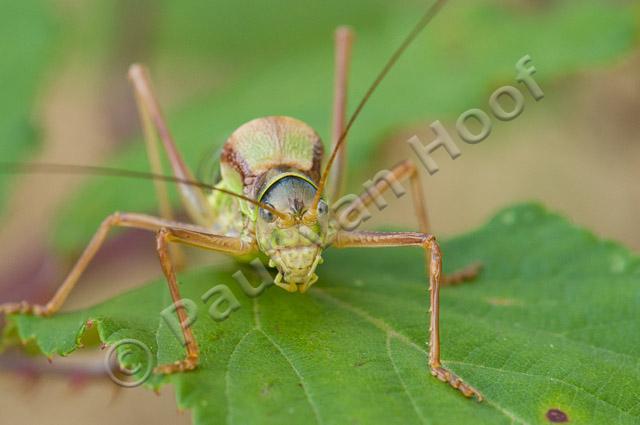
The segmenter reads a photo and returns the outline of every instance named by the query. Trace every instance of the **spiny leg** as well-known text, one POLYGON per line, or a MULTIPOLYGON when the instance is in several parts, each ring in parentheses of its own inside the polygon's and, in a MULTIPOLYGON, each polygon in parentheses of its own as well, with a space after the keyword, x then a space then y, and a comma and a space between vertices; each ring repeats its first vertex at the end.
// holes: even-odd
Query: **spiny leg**
POLYGON ((205 232, 206 229, 189 224, 174 222, 147 215, 134 213, 121 213, 117 212, 108 216, 101 224, 91 240, 67 276, 50 301, 43 305, 33 305, 26 302, 0 304, 0 313, 10 314, 15 313, 30 313, 41 316, 53 314, 59 310, 77 283, 79 279, 105 241, 110 230, 114 227, 125 227, 143 229, 151 231, 157 231, 164 227, 178 228, 193 231, 205 232))
MULTIPOLYGON (((146 103, 142 96, 142 91, 136 87, 142 83, 136 83, 134 92, 138 111, 143 130, 147 155, 152 173, 159 175, 164 174, 159 149, 159 141, 146 103)), ((154 179, 154 183, 158 199, 160 216, 165 219, 170 220, 175 220, 175 216, 168 197, 168 184, 164 181, 154 179)), ((134 81, 141 79, 145 79, 146 75, 143 68, 138 65, 133 65, 130 70, 130 78, 134 81)))
MULTIPOLYGON (((51 315, 59 310, 77 283, 81 275, 104 242, 110 229, 114 227, 125 227, 142 229, 157 232, 157 248, 162 268, 166 278, 173 301, 177 303, 181 299, 173 265, 169 257, 168 242, 176 242, 201 248, 234 255, 243 255, 255 250, 255 246, 237 238, 215 235, 208 233, 207 229, 197 226, 170 221, 147 215, 131 213, 114 213, 105 219, 79 259, 65 280, 51 300, 44 306, 30 304, 26 302, 0 304, 0 314, 29 313, 39 316, 51 315)), ((198 358, 198 347, 190 328, 186 326, 187 320, 186 313, 181 305, 177 304, 177 312, 186 345, 187 355, 185 359, 169 365, 159 366, 156 370, 161 373, 168 373, 193 369, 197 366, 198 358)))
POLYGON ((480 402, 483 398, 479 391, 467 384, 460 378, 442 365, 440 357, 439 312, 440 303, 439 298, 439 290, 441 281, 442 259, 440 248, 434 236, 426 233, 406 232, 349 232, 339 231, 333 245, 338 248, 418 246, 423 248, 425 252, 425 260, 428 265, 427 271, 429 276, 430 306, 429 351, 429 365, 432 375, 456 388, 467 397, 476 397, 480 402))
MULTIPOLYGON (((154 127, 162 142, 175 177, 185 180, 194 180, 193 176, 183 159, 175 143, 163 116, 159 105, 154 95, 146 69, 141 65, 135 64, 130 67, 129 77, 133 85, 145 132, 148 139, 147 146, 157 146, 156 133, 153 131, 154 127)), ((210 207, 204 194, 200 188, 185 184, 178 183, 179 190, 183 205, 193 221, 201 226, 209 226, 214 222, 210 207)), ((157 168, 162 168, 157 154, 151 154, 151 150, 157 152, 157 147, 150 147, 150 156, 151 165, 154 172, 158 172, 157 168)), ((159 192, 161 205, 169 205, 166 196, 166 187, 159 192)))
POLYGON ((172 298, 175 303, 181 329, 183 333, 186 351, 186 358, 172 363, 156 367, 155 372, 166 374, 194 369, 198 365, 199 349, 190 327, 187 325, 188 317, 183 305, 179 302, 181 298, 173 264, 170 259, 168 247, 170 242, 180 243, 202 248, 238 255, 250 252, 253 247, 247 245, 239 239, 212 235, 183 229, 171 228, 161 228, 157 234, 157 250, 163 272, 167 280, 172 298))
MULTIPOLYGON (((345 118, 347 99, 347 92, 348 76, 351 53, 351 47, 353 39, 353 32, 347 27, 338 27, 335 33, 335 50, 334 95, 331 140, 332 138, 332 149, 336 146, 345 129, 345 118)), ((330 186, 328 189, 329 199, 334 200, 338 199, 341 193, 346 165, 346 143, 343 143, 338 153, 329 178, 330 186)))
MULTIPOLYGON (((412 195, 412 200, 416 216, 418 220, 421 232, 425 233, 429 233, 429 221, 423 187, 415 164, 409 160, 404 160, 394 166, 385 177, 377 180, 372 187, 362 193, 343 213, 348 218, 352 213, 356 213, 359 208, 368 206, 384 193, 401 181, 407 178, 411 179, 410 180, 412 195)), ((482 268, 481 263, 474 263, 461 270, 456 271, 451 274, 442 276, 441 284, 445 285, 453 285, 472 280, 478 275, 482 268)))
MULTIPOLYGON (((132 81, 135 81, 134 86, 134 93, 140 120, 142 125, 147 155, 152 173, 159 175, 164 174, 159 147, 159 142, 151 116, 145 100, 142 95, 143 91, 136 87, 145 83, 150 86, 146 80, 146 72, 140 65, 133 65, 130 70, 129 74, 132 81)), ((154 180, 154 184, 157 198, 160 216, 164 219, 173 221, 175 218, 174 212, 169 199, 167 182, 159 180, 154 180)), ((185 263, 185 256, 183 251, 179 245, 172 245, 170 251, 172 260, 178 269, 181 269, 185 263)))
POLYGON ((375 181, 373 186, 365 191, 350 205, 346 209, 343 214, 348 217, 351 213, 356 213, 359 208, 368 206, 375 201, 396 184, 409 177, 412 191, 412 199, 416 216, 418 220, 421 231, 425 233, 429 232, 429 222, 423 188, 415 165, 409 160, 404 160, 394 166, 387 174, 375 181))

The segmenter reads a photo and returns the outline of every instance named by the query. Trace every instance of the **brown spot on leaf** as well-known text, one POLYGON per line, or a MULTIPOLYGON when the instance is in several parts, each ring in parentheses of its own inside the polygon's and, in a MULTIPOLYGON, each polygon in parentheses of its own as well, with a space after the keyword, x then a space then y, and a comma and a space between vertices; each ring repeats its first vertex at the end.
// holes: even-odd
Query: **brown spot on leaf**
POLYGON ((569 419, 566 413, 559 409, 555 408, 552 408, 547 411, 546 416, 546 417, 550 422, 555 423, 564 423, 569 422, 569 419))

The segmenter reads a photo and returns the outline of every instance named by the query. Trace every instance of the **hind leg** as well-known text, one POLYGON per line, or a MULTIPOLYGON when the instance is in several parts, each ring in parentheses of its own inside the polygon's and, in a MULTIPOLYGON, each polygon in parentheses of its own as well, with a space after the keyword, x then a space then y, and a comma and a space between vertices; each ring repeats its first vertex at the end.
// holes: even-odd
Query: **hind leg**
MULTIPOLYGON (((391 188, 397 185, 403 180, 409 178, 411 186, 412 196, 411 198, 414 206, 414 211, 420 227, 420 231, 428 234, 430 226, 424 193, 421 181, 415 164, 408 160, 404 160, 396 165, 382 177, 377 180, 369 189, 364 192, 350 205, 341 213, 344 217, 348 217, 353 213, 357 213, 360 208, 369 206, 372 203, 376 203, 380 202, 380 197, 391 188)), ((453 285, 472 280, 478 275, 482 268, 481 263, 474 263, 467 266, 463 269, 442 277, 441 282, 444 285, 453 285)))
MULTIPOLYGON (((129 77, 132 83, 144 132, 148 155, 152 171, 158 174, 162 174, 162 168, 159 150, 159 146, 163 147, 175 177, 180 179, 194 181, 193 176, 183 159, 167 125, 158 102, 154 94, 151 83, 146 70, 142 65, 134 64, 129 68, 129 77)), ((185 184, 177 183, 183 206, 193 222, 203 226, 210 226, 213 222, 213 217, 207 199, 201 188, 185 184)), ((167 196, 166 182, 155 181, 162 217, 170 220, 173 214, 167 196)))
MULTIPOLYGON (((348 27, 339 27, 335 32, 335 59, 334 96, 331 138, 332 149, 334 149, 341 137, 345 129, 345 117, 347 100, 348 75, 351 56, 351 47, 353 39, 353 34, 348 27)), ((327 192, 330 200, 337 200, 343 188, 344 172, 346 168, 346 140, 338 152, 335 162, 331 170, 329 180, 329 186, 327 192)))

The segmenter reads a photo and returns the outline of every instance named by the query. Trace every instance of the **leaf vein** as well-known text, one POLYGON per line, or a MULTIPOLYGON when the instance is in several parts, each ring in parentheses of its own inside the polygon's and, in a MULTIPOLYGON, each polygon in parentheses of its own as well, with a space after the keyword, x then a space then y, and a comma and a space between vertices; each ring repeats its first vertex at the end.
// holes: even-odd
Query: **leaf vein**
MULTIPOLYGON (((428 356, 427 351, 414 342, 408 337, 401 333, 381 319, 373 317, 367 312, 353 305, 346 301, 337 298, 331 295, 322 289, 315 287, 310 290, 309 293, 319 298, 323 298, 328 301, 364 319, 382 331, 395 337, 409 346, 418 350, 428 356)), ((523 420, 496 403, 495 401, 485 399, 486 403, 493 407, 497 411, 513 421, 516 420, 523 424, 528 424, 523 420)))
POLYGON ((301 385, 304 393, 309 404, 314 414, 317 423, 322 425, 322 423, 318 409, 309 392, 307 386, 306 382, 303 377, 299 370, 295 366, 291 360, 286 354, 280 345, 261 329, 256 329, 262 333, 279 352, 282 356, 287 362, 298 378, 301 385))
POLYGON ((230 382, 231 384, 230 373, 230 369, 231 362, 234 357, 236 353, 238 348, 247 337, 253 332, 259 329, 253 328, 248 331, 238 340, 230 354, 227 362, 227 366, 225 374, 225 385, 224 392, 227 404, 227 424, 233 423, 232 417, 231 400, 229 392, 230 382))
POLYGON ((421 410, 417 405, 414 399, 409 391, 407 386, 400 374, 400 372, 393 358, 391 351, 391 338, 394 336, 390 333, 386 333, 386 351, 395 373, 397 377, 413 408, 423 424, 428 424, 429 422, 424 416, 421 410))

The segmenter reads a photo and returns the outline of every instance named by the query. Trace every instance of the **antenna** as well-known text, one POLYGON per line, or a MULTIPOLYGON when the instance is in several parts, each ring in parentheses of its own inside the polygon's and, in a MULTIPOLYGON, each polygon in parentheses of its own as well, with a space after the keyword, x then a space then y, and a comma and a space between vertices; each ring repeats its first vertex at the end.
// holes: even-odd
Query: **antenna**
POLYGON ((24 163, 4 162, 0 161, 0 174, 75 174, 142 179, 178 183, 218 192, 246 201, 252 204, 269 211, 283 219, 288 219, 287 214, 280 212, 271 206, 248 197, 225 189, 215 187, 211 185, 197 181, 190 180, 167 175, 108 167, 86 165, 47 163, 24 163))
MULTIPOLYGON (((288 219, 287 215, 266 204, 237 193, 197 181, 166 175, 108 167, 85 165, 49 163, 17 163, 0 161, 0 174, 79 174, 153 180, 184 184, 222 193, 245 201, 271 212, 281 218, 288 219)), ((310 211, 316 211, 330 171, 340 149, 346 139, 348 133, 364 107, 380 84, 402 55, 415 39, 437 14, 447 0, 437 0, 426 12, 394 52, 368 89, 350 117, 344 130, 334 147, 321 175, 318 189, 311 206, 310 211)))
POLYGON ((391 69, 392 69, 406 49, 410 46, 415 39, 437 14, 447 0, 437 0, 426 12, 420 20, 405 38, 401 44, 394 52, 367 91, 351 116, 343 132, 334 147, 322 173, 317 192, 314 198, 310 211, 316 211, 330 172, 332 166, 342 145, 346 139, 348 133, 364 107, 372 95, 391 69))

